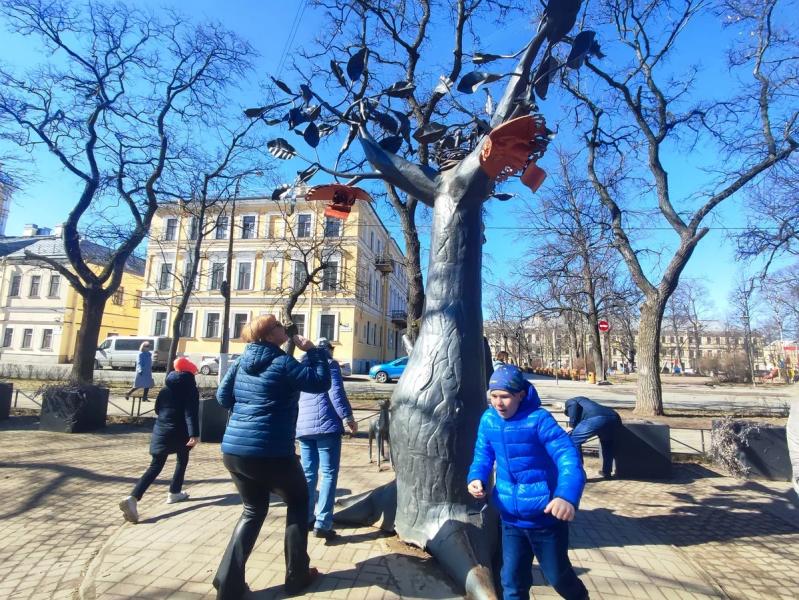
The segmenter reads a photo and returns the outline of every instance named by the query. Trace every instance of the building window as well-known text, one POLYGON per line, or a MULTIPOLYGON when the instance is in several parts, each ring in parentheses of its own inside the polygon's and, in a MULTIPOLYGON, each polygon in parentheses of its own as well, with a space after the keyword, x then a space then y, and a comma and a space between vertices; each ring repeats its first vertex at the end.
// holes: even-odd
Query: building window
POLYGON ((336 319, 335 315, 322 314, 320 318, 320 337, 323 337, 329 340, 336 340, 335 331, 335 323, 336 319))
POLYGON ((307 238, 311 237, 311 215, 305 214, 299 214, 298 217, 297 238, 307 238))
POLYGON ((327 217, 325 222, 324 235, 326 237, 340 237, 341 233, 341 225, 342 221, 340 219, 329 217, 327 217))
POLYGON ((293 285, 293 289, 297 290, 301 288, 305 282, 307 276, 304 263, 298 261, 294 262, 293 285))
POLYGON ((248 290, 251 288, 252 270, 252 263, 248 262, 243 262, 238 264, 237 290, 248 290))
POLYGON ((305 336, 305 314, 297 314, 295 315, 291 315, 291 320, 297 327, 298 335, 305 336))
POLYGON ((338 262, 334 261, 329 261, 326 265, 323 272, 322 289, 325 291, 331 291, 336 289, 337 287, 338 262))
POLYGON ((159 275, 158 284, 158 290, 165 290, 169 289, 170 285, 170 265, 164 262, 161 266, 159 275))
POLYGON ((256 217, 251 215, 249 216, 244 216, 242 220, 242 239, 254 239, 256 236, 256 217))
POLYGON ((197 240, 199 236, 199 219, 195 216, 191 216, 189 224, 189 235, 188 233, 189 240, 197 240))
POLYGON ((155 313, 155 318, 153 334, 157 336, 162 336, 166 335, 167 327, 167 313, 160 311, 155 313))
POLYGON ((194 314, 186 312, 183 316, 180 323, 180 336, 188 338, 193 337, 194 314))
POLYGON ((220 262, 211 262, 210 286, 210 290, 220 290, 224 279, 225 271, 225 264, 220 262))
POLYGON ((120 286, 114 293, 112 297, 112 304, 120 306, 123 304, 124 292, 124 287, 120 286))
POLYGON ((178 218, 168 218, 166 224, 165 241, 175 241, 177 235, 178 218))
POLYGON ((16 274, 11 276, 11 280, 9 292, 9 297, 18 297, 19 295, 21 284, 21 275, 16 274))
POLYGON ((7 348, 11 347, 13 338, 13 328, 5 328, 4 333, 2 347, 7 348))
POLYGON ((228 235, 228 231, 229 217, 222 215, 220 215, 217 220, 216 224, 215 233, 215 239, 220 240, 227 239, 228 235))
MULTIPOLYGON (((188 289, 191 278, 191 273, 194 268, 194 264, 193 257, 188 257, 184 263, 184 270, 182 283, 182 287, 184 290, 188 289)), ((194 281, 191 289, 196 289, 197 278, 199 273, 199 268, 194 274, 194 281)))
POLYGON ((33 275, 31 278, 29 290, 29 297, 38 297, 40 289, 41 277, 40 275, 33 275))
POLYGON ((248 314, 235 314, 234 317, 233 332, 232 339, 241 339, 243 330, 248 321, 248 314))
POLYGON ((60 282, 61 276, 58 274, 52 274, 50 277, 48 291, 48 297, 58 297, 60 294, 60 282))
POLYGON ((27 328, 23 330, 22 349, 31 349, 32 345, 33 329, 27 328))
POLYGON ((206 315, 205 338, 219 338, 219 331, 220 317, 219 313, 209 313, 206 315))
POLYGON ((52 346, 53 330, 51 329, 43 329, 41 348, 43 350, 51 350, 52 346))

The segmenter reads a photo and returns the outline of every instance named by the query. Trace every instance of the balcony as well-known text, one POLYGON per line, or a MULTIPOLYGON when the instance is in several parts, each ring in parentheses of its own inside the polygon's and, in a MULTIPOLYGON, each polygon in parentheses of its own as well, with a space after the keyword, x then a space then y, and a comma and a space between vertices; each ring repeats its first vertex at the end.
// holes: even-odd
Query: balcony
POLYGON ((384 274, 388 274, 393 272, 394 268, 393 261, 390 256, 377 256, 374 261, 375 267, 377 270, 384 274))
POLYGON ((407 312, 403 310, 395 310, 390 312, 390 317, 392 324, 397 325, 403 328, 407 326, 407 312))

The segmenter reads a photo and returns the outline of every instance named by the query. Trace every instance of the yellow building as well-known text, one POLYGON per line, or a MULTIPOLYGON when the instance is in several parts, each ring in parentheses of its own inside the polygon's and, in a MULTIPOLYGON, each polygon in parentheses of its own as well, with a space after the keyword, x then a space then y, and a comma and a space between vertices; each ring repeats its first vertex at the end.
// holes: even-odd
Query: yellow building
POLYGON ((353 372, 365 373, 371 365, 405 355, 401 337, 406 325, 407 283, 404 267, 404 256, 369 202, 358 202, 345 221, 324 216, 324 202, 305 202, 301 196, 294 201, 244 197, 211 210, 200 227, 196 205, 173 205, 161 208, 155 216, 148 248, 139 335, 170 335, 173 320, 199 229, 204 232, 195 286, 184 317, 179 351, 197 361, 219 354, 225 301, 220 291, 226 275, 231 213, 234 218, 230 321, 230 353, 239 353, 245 348, 240 334, 245 323, 262 314, 277 314, 282 320, 286 299, 306 271, 328 264, 301 296, 291 315, 301 334, 313 340, 324 336, 333 342, 336 360, 351 364, 353 372))
MULTIPOLYGON (((26 251, 66 261, 59 230, 52 236, 50 230, 28 224, 22 237, 0 237, 0 338, 0 359, 3 363, 48 364, 72 362, 82 315, 82 299, 62 276, 54 270, 37 264, 26 256, 26 251)), ((100 341, 111 335, 136 335, 139 317, 139 292, 143 284, 143 260, 131 257, 118 290, 107 302, 99 337, 100 341)), ((98 267, 108 250, 91 242, 81 241, 81 247, 86 257, 95 257, 98 267)))

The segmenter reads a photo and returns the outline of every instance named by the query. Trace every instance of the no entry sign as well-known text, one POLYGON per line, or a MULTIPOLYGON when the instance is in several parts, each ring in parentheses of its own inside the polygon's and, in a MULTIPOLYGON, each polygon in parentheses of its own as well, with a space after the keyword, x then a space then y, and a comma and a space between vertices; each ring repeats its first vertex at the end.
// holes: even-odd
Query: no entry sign
POLYGON ((611 327, 609 322, 603 319, 598 321, 598 328, 600 332, 606 332, 610 331, 611 327))

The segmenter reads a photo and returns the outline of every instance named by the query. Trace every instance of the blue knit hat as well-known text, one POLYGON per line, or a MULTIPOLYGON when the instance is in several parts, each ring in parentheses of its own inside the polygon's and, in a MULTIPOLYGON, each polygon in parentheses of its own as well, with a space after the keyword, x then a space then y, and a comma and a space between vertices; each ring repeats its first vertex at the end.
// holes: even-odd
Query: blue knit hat
POLYGON ((509 365, 505 364, 499 366, 493 373, 489 381, 488 390, 502 390, 513 393, 517 393, 528 388, 529 382, 525 379, 521 370, 514 365, 509 365))

